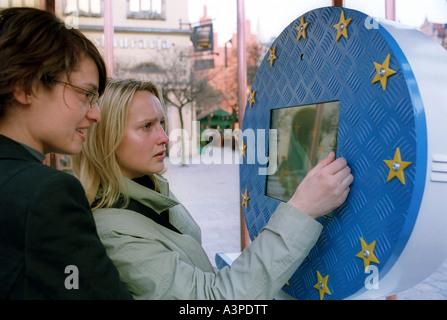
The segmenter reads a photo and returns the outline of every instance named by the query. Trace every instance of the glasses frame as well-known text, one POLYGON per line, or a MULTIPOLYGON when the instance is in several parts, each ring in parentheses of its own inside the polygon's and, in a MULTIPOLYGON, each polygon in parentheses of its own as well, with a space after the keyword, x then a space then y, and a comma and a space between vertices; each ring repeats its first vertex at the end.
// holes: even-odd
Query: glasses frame
POLYGON ((94 103, 96 96, 99 96, 99 93, 74 85, 70 83, 58 80, 53 80, 56 82, 67 85, 93 95, 90 101, 88 102, 91 109, 92 107, 92 110, 97 103, 97 99, 94 103))

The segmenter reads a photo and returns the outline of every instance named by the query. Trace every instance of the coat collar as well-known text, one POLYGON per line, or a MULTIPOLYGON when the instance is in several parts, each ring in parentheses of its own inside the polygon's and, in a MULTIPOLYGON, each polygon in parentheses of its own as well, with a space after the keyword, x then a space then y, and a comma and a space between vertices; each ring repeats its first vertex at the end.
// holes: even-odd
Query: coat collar
POLYGON ((159 183, 160 187, 160 192, 157 192, 144 186, 139 184, 136 182, 122 176, 122 182, 127 190, 129 197, 152 209, 158 214, 159 214, 176 206, 180 203, 169 197, 169 186, 167 180, 163 177, 158 175, 154 175, 159 183))
POLYGON ((28 147, 5 136, 0 135, 0 158, 5 159, 23 160, 30 161, 36 161, 42 163, 37 155, 32 154, 28 147))

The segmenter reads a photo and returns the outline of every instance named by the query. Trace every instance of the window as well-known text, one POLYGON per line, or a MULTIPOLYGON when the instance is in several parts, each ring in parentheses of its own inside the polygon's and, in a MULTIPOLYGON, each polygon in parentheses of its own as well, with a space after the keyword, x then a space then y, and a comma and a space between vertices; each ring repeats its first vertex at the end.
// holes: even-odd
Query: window
POLYGON ((90 17, 102 17, 102 10, 103 0, 64 0, 64 15, 69 15, 77 13, 79 16, 90 17))
POLYGON ((0 8, 19 7, 37 7, 38 5, 38 1, 36 0, 0 0, 0 8))
POLYGON ((128 13, 127 17, 134 19, 158 19, 165 20, 164 7, 164 0, 128 0, 128 13))

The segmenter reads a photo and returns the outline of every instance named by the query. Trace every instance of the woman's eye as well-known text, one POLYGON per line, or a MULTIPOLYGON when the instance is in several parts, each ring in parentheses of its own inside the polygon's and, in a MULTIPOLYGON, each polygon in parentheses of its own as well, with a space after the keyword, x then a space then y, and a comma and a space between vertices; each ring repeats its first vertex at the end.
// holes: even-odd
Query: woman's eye
POLYGON ((142 127, 145 129, 149 129, 151 127, 151 123, 150 122, 146 124, 142 127))
POLYGON ((84 94, 85 98, 85 101, 90 102, 92 99, 92 94, 90 93, 86 93, 84 94))

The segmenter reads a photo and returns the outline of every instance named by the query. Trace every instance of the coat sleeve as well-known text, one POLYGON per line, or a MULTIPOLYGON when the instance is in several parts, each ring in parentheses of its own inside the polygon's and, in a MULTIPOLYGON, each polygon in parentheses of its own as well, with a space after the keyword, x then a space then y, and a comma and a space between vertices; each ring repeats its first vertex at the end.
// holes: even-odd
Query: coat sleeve
MULTIPOLYGON (((242 253, 233 263, 231 267, 226 267, 216 272, 206 272, 180 259, 178 252, 169 249, 162 241, 135 236, 124 231, 106 230, 100 231, 100 235, 109 255, 119 270, 123 281, 135 298, 144 299, 272 299, 290 278, 315 244, 323 227, 317 222, 289 205, 281 203, 260 235, 242 253)), ((108 219, 106 212, 103 219, 108 219)))
POLYGON ((118 271, 106 254, 105 249, 98 237, 92 214, 87 202, 83 188, 76 178, 66 173, 52 171, 48 178, 43 178, 29 202, 30 206, 26 227, 27 291, 24 296, 31 299, 45 297, 45 299, 131 299, 131 296, 120 281, 118 271))

